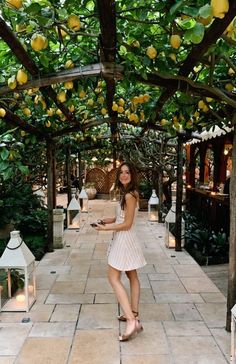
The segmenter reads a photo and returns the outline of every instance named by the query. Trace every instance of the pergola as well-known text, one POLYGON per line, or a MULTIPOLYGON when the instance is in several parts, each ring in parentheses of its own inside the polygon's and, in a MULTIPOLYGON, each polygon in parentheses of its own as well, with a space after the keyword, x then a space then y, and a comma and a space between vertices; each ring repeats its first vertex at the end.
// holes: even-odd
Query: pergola
MULTIPOLYGON (((137 68, 129 69, 118 52, 119 36, 118 20, 125 23, 127 27, 136 23, 145 24, 145 19, 138 19, 138 14, 142 14, 149 7, 148 15, 153 14, 157 15, 170 13, 173 18, 167 32, 169 37, 170 32, 175 32, 177 27, 174 17, 180 16, 183 3, 173 5, 171 1, 142 4, 139 7, 139 11, 132 19, 132 12, 136 11, 136 3, 128 4, 123 1, 97 0, 94 12, 90 16, 98 21, 99 31, 95 37, 92 33, 87 35, 96 39, 96 62, 92 63, 79 65, 71 69, 56 70, 49 73, 48 69, 38 57, 34 58, 21 42, 21 34, 13 29, 13 23, 3 10, 0 19, 0 38, 6 43, 19 64, 29 73, 30 79, 27 83, 17 86, 14 90, 5 84, 0 87, 0 106, 7 110, 3 119, 11 125, 36 136, 40 140, 46 141, 47 150, 48 208, 49 213, 48 230, 49 248, 52 241, 52 211, 56 204, 55 185, 55 144, 59 137, 75 132, 88 130, 99 125, 107 124, 110 129, 110 137, 113 144, 117 144, 118 128, 121 124, 136 126, 135 122, 128 117, 113 110, 117 84, 121 80, 130 78, 141 84, 156 88, 160 91, 152 107, 154 111, 146 118, 145 123, 138 125, 141 129, 140 136, 144 136, 146 131, 151 129, 165 132, 166 128, 160 122, 158 117, 163 111, 168 103, 181 92, 192 97, 211 98, 223 105, 217 113, 210 108, 209 120, 217 120, 232 119, 232 126, 235 126, 235 120, 236 97, 234 93, 223 90, 213 84, 214 74, 214 66, 221 57, 236 73, 236 67, 230 59, 226 59, 224 55, 215 55, 208 58, 207 53, 211 47, 216 45, 220 38, 230 42, 235 46, 235 41, 226 39, 227 35, 223 34, 236 15, 236 6, 235 1, 229 0, 229 9, 224 16, 220 18, 216 17, 205 30, 201 41, 186 45, 185 56, 181 62, 174 66, 174 73, 170 70, 161 71, 156 67, 147 66, 147 72, 139 72, 137 68), (107 116, 88 119, 84 121, 64 103, 59 101, 54 86, 69 81, 75 81, 93 78, 104 79, 106 100, 107 116), (5 103, 5 98, 14 92, 22 92, 39 86, 40 92, 45 99, 51 100, 61 112, 65 119, 65 126, 45 132, 42 128, 25 118, 18 115, 15 108, 5 103), (211 67, 210 81, 206 83, 202 82, 195 77, 193 70, 195 66, 202 62, 211 67)), ((236 268, 236 224, 235 220, 236 208, 236 190, 231 190, 231 196, 230 267, 228 313, 235 302, 236 292, 236 285, 234 272, 236 268)), ((177 128, 176 133, 178 137, 178 175, 182 176, 182 143, 192 134, 177 128)), ((176 227, 181 230, 181 217, 182 183, 179 178, 177 197, 176 216, 176 227)), ((65 28, 65 23, 51 23, 51 27, 59 27, 59 39, 62 45, 62 32, 65 28)), ((236 134, 234 130, 234 140, 233 163, 235 166, 236 150, 236 134)), ((232 185, 236 184, 236 167, 232 175, 232 185)), ((151 18, 150 24, 156 25, 155 19, 151 18)), ((181 250, 180 240, 176 247, 181 250)), ((41 32, 45 27, 41 25, 41 32)), ((114 161, 116 157, 114 149, 114 161)), ((77 35, 83 36, 82 32, 77 35)))

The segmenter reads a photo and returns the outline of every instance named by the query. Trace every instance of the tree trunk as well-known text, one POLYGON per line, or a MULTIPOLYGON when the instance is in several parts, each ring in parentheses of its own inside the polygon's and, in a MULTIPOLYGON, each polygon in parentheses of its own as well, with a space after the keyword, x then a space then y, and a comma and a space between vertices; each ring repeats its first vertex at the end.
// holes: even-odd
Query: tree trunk
POLYGON ((235 305, 236 301, 236 113, 233 117, 234 133, 233 139, 232 162, 232 171, 230 179, 230 235, 229 242, 230 240, 229 257, 229 265, 228 286, 227 309, 226 328, 227 331, 230 331, 231 315, 231 308, 235 305))
POLYGON ((54 194, 54 180, 55 182, 54 175, 54 157, 55 159, 54 152, 54 146, 53 142, 49 140, 46 145, 47 151, 46 150, 47 158, 47 197, 48 215, 47 236, 47 245, 46 249, 49 253, 53 251, 53 208, 55 207, 54 194))
POLYGON ((182 205, 183 185, 183 146, 182 139, 179 135, 178 139, 177 156, 177 181, 176 202, 176 225, 175 223, 176 239, 175 250, 177 251, 181 251, 182 249, 181 245, 182 235, 182 205))

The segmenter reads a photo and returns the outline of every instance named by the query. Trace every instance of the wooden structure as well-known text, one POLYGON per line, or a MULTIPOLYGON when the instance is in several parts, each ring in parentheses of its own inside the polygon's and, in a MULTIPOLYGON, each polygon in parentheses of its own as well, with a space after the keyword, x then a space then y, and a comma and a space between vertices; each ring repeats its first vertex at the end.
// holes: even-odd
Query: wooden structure
POLYGON ((232 151, 233 135, 230 127, 225 130, 217 128, 211 131, 202 133, 202 140, 194 140, 186 145, 186 156, 187 160, 186 173, 186 209, 192 213, 197 214, 207 227, 217 232, 223 229, 229 237, 229 191, 225 192, 224 188, 226 180, 230 176, 232 168, 231 151, 232 151))

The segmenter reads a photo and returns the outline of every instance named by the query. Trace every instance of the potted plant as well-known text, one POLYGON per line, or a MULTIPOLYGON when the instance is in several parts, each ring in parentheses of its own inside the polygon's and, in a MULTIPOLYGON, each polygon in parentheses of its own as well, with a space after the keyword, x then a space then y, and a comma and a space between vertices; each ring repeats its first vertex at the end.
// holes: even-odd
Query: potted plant
POLYGON ((95 198, 97 193, 97 191, 95 187, 95 183, 91 182, 87 182, 86 184, 85 182, 85 190, 88 196, 89 201, 90 200, 95 198))
POLYGON ((148 201, 152 193, 152 188, 151 183, 147 180, 141 180, 139 184, 139 210, 142 211, 147 211, 148 209, 148 201))

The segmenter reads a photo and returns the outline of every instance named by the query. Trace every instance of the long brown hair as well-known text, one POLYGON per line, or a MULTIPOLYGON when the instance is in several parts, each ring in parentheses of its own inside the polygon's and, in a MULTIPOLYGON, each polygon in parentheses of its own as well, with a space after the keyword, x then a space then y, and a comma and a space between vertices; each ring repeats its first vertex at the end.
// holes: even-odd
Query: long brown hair
POLYGON ((137 174, 136 169, 132 163, 128 162, 123 162, 119 167, 117 172, 116 181, 116 188, 117 186, 120 190, 121 194, 121 208, 124 209, 125 203, 125 197, 127 193, 131 193, 136 199, 137 197, 137 189, 138 191, 137 182, 137 174), (121 173, 121 169, 123 166, 127 166, 129 170, 131 178, 130 182, 129 183, 126 187, 120 182, 119 178, 121 173))

